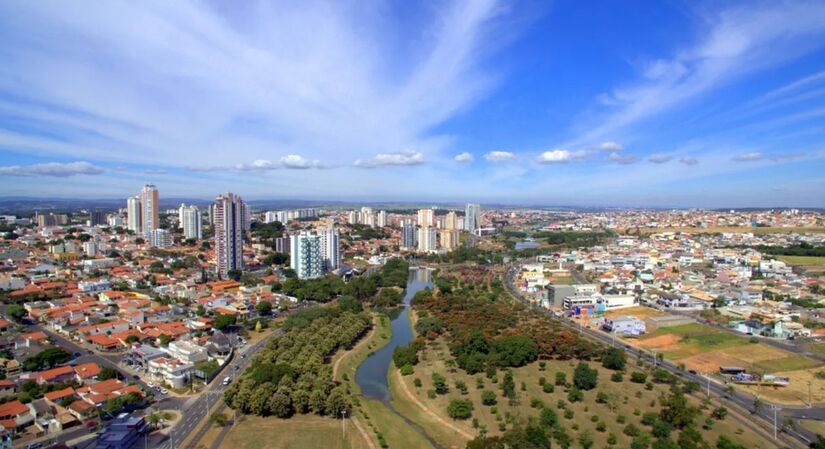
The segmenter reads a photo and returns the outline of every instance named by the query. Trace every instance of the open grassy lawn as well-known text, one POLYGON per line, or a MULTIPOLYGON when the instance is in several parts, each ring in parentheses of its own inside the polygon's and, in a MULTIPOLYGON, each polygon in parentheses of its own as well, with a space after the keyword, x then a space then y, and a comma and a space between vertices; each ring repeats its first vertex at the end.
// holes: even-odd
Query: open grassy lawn
POLYGON ((811 266, 825 266, 825 257, 805 256, 777 256, 778 259, 783 261, 791 265, 796 265, 808 267, 811 266))
MULTIPOLYGON (((594 363, 590 364, 599 370, 599 385, 593 390, 585 392, 583 402, 569 403, 564 386, 554 386, 551 393, 544 392, 539 381, 542 376, 549 383, 554 383, 556 372, 562 372, 571 381, 576 361, 547 361, 543 371, 538 362, 513 370, 518 398, 512 405, 502 394, 500 387, 504 374, 500 370, 492 380, 483 373, 471 376, 458 369, 448 367, 449 352, 444 342, 436 341, 420 353, 421 362, 415 367, 415 373, 408 376, 393 375, 393 403, 400 412, 426 429, 429 435, 446 448, 462 447, 467 440, 461 433, 476 435, 473 419, 459 421, 450 419, 446 411, 451 399, 470 399, 474 408, 473 416, 479 427, 483 426, 489 435, 497 435, 512 427, 515 422, 538 416, 541 410, 534 407, 539 401, 558 413, 560 421, 574 439, 584 432, 588 432, 594 439, 594 448, 606 448, 608 434, 614 434, 619 439, 615 447, 621 448, 630 447, 631 438, 623 433, 625 426, 631 423, 648 432, 650 428, 641 424, 641 415, 647 412, 659 412, 658 397, 667 387, 659 384, 649 391, 644 385, 631 383, 627 374, 622 382, 611 382, 611 372, 594 363), (433 389, 432 372, 438 372, 447 378, 450 389, 447 394, 430 397, 427 391, 433 389), (493 406, 483 405, 480 398, 484 389, 495 392, 497 403, 493 406), (415 401, 407 398, 399 382, 403 383, 428 410, 416 406, 415 401), (607 394, 608 404, 600 404, 595 401, 598 391, 607 394), (456 384, 459 380, 467 385, 467 394, 462 394, 456 384), (439 419, 447 421, 462 432, 438 424, 439 419), (415 387, 415 379, 420 379, 422 387, 415 387)), ((729 417, 724 420, 715 422, 710 430, 702 430, 712 447, 720 434, 726 435, 753 449, 776 447, 763 437, 741 428, 733 418, 729 417)), ((704 410, 696 422, 703 423, 711 410, 704 410)), ((700 400, 691 398, 696 406, 700 400)))
POLYGON ((346 429, 342 429, 341 420, 311 415, 299 415, 288 419, 268 418, 253 416, 244 416, 240 421, 227 435, 220 447, 222 449, 264 449, 268 448, 289 449, 324 448, 335 449, 365 449, 369 447, 355 428, 348 421, 346 429))
POLYGON ((796 355, 792 355, 778 359, 761 361, 754 364, 757 368, 765 371, 767 373, 802 370, 822 365, 822 363, 816 360, 807 357, 796 355))

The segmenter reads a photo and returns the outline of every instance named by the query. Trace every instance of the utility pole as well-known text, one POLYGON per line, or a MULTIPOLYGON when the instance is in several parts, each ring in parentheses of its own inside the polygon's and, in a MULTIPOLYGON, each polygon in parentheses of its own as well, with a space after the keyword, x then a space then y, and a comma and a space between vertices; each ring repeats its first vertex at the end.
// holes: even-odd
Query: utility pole
POLYGON ((779 409, 781 408, 774 404, 772 404, 771 407, 773 411, 774 417, 774 440, 778 439, 777 438, 777 413, 779 409))
POLYGON ((345 441, 345 426, 346 410, 342 410, 341 412, 342 416, 342 441, 345 441))
POLYGON ((709 398, 710 394, 710 376, 708 372, 706 372, 705 375, 707 382, 707 398, 709 398))
POLYGON ((812 385, 811 381, 808 381, 807 383, 808 387, 809 399, 808 404, 808 408, 811 408, 812 406, 812 385))

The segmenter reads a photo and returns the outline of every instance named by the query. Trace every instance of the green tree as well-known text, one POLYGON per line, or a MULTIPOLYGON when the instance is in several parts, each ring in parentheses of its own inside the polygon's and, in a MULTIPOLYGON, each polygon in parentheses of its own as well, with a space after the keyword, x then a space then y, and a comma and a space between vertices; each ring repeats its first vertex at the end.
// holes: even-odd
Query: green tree
POLYGON ((442 395, 448 393, 448 386, 445 377, 438 373, 433 372, 432 377, 433 386, 437 394, 442 395))
POLYGON ((613 370, 619 371, 624 369, 626 365, 626 357, 624 351, 617 348, 609 348, 606 352, 602 359, 602 365, 606 368, 613 370))
POLYGON ((21 322, 24 317, 26 316, 27 312, 23 306, 18 304, 10 304, 6 310, 7 315, 13 320, 17 322, 21 322))
POLYGON ((267 301, 259 301, 256 305, 256 311, 261 315, 268 315, 270 314, 272 310, 272 306, 271 302, 267 301))
POLYGON ((515 335, 502 338, 495 342, 495 349, 500 366, 517 367, 523 366, 535 360, 538 353, 538 348, 535 342, 531 338, 521 335, 515 335))
POLYGON ((673 388, 669 395, 662 394, 659 401, 662 407, 659 415, 661 420, 668 423, 673 427, 679 429, 683 429, 691 425, 695 417, 699 414, 699 410, 689 404, 684 394, 678 389, 673 388))
POLYGON ((496 404, 497 403, 496 396, 494 392, 489 390, 484 390, 482 393, 481 397, 482 401, 482 404, 485 405, 491 406, 496 404))
POLYGON ((214 327, 218 330, 224 330, 230 326, 236 324, 236 316, 228 314, 217 314, 215 318, 214 327))
POLYGON ((598 372, 595 368, 591 368, 588 364, 581 362, 575 367, 573 378, 573 382, 576 387, 581 390, 591 390, 597 386, 598 378, 598 372))

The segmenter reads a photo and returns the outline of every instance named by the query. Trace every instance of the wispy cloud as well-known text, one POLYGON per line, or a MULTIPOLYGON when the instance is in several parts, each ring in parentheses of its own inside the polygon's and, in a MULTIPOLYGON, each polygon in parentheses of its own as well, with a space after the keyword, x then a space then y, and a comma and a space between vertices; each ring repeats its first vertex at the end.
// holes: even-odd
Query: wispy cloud
POLYGON ((679 162, 685 165, 696 165, 700 162, 697 158, 690 156, 687 156, 680 158, 679 162))
POLYGON ((489 152, 484 156, 486 160, 493 162, 504 162, 515 161, 517 158, 515 154, 511 152, 497 150, 489 152))
POLYGON ((622 155, 618 153, 614 152, 610 153, 606 160, 610 162, 619 164, 624 165, 634 164, 634 163, 638 162, 638 157, 631 155, 622 155))
MULTIPOLYGON (((9 141, 26 141, 26 147, 3 145, 10 151, 27 151, 141 163, 154 158, 172 166, 199 165, 221 167, 237 166, 238 161, 273 160, 273 153, 298 153, 339 165, 404 148, 415 148, 425 154, 445 150, 451 138, 434 131, 437 126, 484 98, 497 83, 498 73, 481 64, 513 34, 496 26, 513 11, 494 0, 443 3, 424 10, 414 27, 395 26, 408 19, 406 12, 389 6, 367 10, 349 2, 306 1, 299 4, 251 2, 228 9, 212 2, 106 2, 91 10, 64 3, 10 2, 0 3, 0 48, 4 68, 0 72, 0 108, 12 109, 29 126, 7 130, 9 141), (49 134, 27 131, 48 128, 49 134), (403 65, 394 55, 404 52, 403 65)), ((291 168, 311 168, 303 161, 272 163, 291 168)))
POLYGON ((28 165, 23 166, 19 165, 5 166, 0 166, 0 176, 35 177, 68 177, 78 175, 98 175, 104 173, 104 169, 88 162, 82 161, 67 163, 48 163, 28 165))
POLYGON ((374 158, 364 160, 360 159, 356 160, 353 165, 360 168, 375 168, 385 166, 410 166, 424 164, 424 158, 422 152, 412 151, 404 151, 402 152, 377 154, 374 158))
POLYGON ((649 155, 648 161, 656 164, 660 164, 668 162, 672 160, 673 158, 672 156, 663 154, 654 154, 650 156, 649 155))
POLYGON ((749 152, 745 153, 739 154, 733 157, 732 160, 739 162, 749 162, 762 160, 764 158, 764 154, 760 152, 749 152))
POLYGON ((602 151, 611 152, 618 152, 624 150, 624 146, 622 144, 612 141, 607 141, 599 145, 598 149, 602 151))
POLYGON ((472 154, 468 152, 462 152, 454 157, 454 161, 458 162, 459 163, 467 163, 471 162, 475 159, 474 158, 472 154))
POLYGON ((573 152, 562 149, 556 149, 543 152, 535 160, 540 164, 550 164, 565 163, 573 161, 583 160, 586 156, 586 152, 582 151, 577 151, 573 152))
POLYGON ((275 161, 264 159, 257 159, 250 163, 237 164, 226 166, 190 166, 186 168, 190 171, 203 172, 232 171, 246 172, 259 171, 266 171, 283 169, 296 170, 315 169, 332 168, 331 166, 325 165, 318 160, 313 160, 307 159, 299 155, 291 154, 282 157, 275 161))
POLYGON ((778 64, 794 56, 806 53, 825 45, 825 3, 814 1, 786 2, 750 4, 725 9, 708 14, 699 40, 695 45, 678 50, 673 56, 650 61, 644 69, 638 81, 601 96, 601 103, 608 108, 604 114, 591 115, 584 126, 586 130, 570 144, 585 144, 608 135, 613 135, 654 115, 727 83, 749 72, 778 64))

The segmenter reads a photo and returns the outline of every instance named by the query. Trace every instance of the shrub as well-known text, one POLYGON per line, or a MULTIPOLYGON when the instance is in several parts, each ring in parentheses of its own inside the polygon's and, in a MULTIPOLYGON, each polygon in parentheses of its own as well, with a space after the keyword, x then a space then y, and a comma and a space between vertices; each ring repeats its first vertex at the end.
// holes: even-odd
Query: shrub
POLYGON ((623 381, 623 376, 622 372, 617 372, 619 371, 612 373, 611 377, 611 381, 616 382, 618 383, 623 381))
POLYGON ((427 391, 427 395, 429 399, 435 399, 436 397, 436 391, 431 389, 427 391))
POLYGON ((407 376, 413 374, 414 372, 412 365, 408 364, 404 364, 400 369, 400 374, 403 376, 407 376))
POLYGON ((631 375, 630 380, 635 383, 642 384, 646 383, 647 379, 647 374, 642 372, 634 371, 631 375))
POLYGON ((624 351, 617 348, 609 348, 602 359, 602 365, 606 368, 617 371, 625 369, 626 363, 626 359, 624 351))
POLYGON ((549 383, 545 383, 542 387, 543 392, 546 393, 553 393, 554 391, 554 387, 553 385, 549 383))
POLYGON ((447 410, 449 416, 454 419, 459 420, 464 420, 468 419, 472 416, 473 410, 473 405, 471 400, 465 399, 453 399, 449 404, 447 410))
POLYGON ((572 403, 578 402, 582 401, 584 396, 582 391, 578 389, 578 388, 574 386, 569 390, 568 395, 568 401, 572 403))
POLYGON ((560 386, 562 386, 566 384, 566 374, 562 372, 556 372, 555 375, 555 385, 560 386))
POLYGON ((432 380, 434 388, 436 393, 440 395, 446 394, 449 390, 444 376, 434 372, 432 375, 432 380))
POLYGON ((422 387, 422 382, 420 378, 415 378, 414 381, 414 386, 418 388, 422 387))
POLYGON ((638 435, 639 435, 640 431, 638 427, 631 423, 625 426, 623 430, 623 433, 628 436, 634 437, 638 435))
POLYGON ((570 409, 566 409, 564 413, 564 417, 567 419, 572 419, 574 416, 574 411, 570 409))
POLYGON ((491 406, 496 404, 497 403, 496 398, 496 396, 494 392, 489 390, 484 390, 486 391, 483 391, 481 396, 483 405, 491 406))

